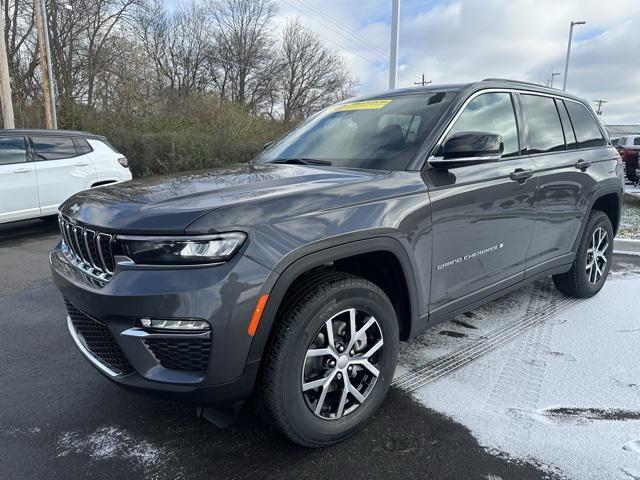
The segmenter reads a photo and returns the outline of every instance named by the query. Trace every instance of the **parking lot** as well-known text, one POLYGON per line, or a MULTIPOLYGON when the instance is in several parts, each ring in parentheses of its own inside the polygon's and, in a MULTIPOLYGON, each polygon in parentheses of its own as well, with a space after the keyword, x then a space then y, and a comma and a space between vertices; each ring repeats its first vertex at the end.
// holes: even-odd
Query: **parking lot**
MULTIPOLYGON (((569 313, 581 306, 562 297, 546 282, 540 282, 440 326, 404 346, 394 386, 382 410, 362 432, 338 446, 317 451, 297 448, 269 429, 248 406, 235 425, 226 431, 195 418, 194 409, 123 392, 92 369, 73 345, 64 325, 65 308, 48 275, 47 253, 58 238, 56 222, 34 221, 2 227, 0 247, 0 356, 5 367, 0 373, 0 478, 325 478, 339 475, 354 478, 453 478, 512 479, 568 477, 578 478, 562 458, 546 457, 539 434, 564 455, 582 456, 589 467, 589 452, 569 441, 565 452, 553 440, 564 435, 561 420, 549 432, 536 430, 546 382, 555 368, 564 375, 578 374, 589 377, 578 352, 568 353, 554 346, 553 328, 565 337, 577 315, 569 313), (508 363, 531 357, 538 359, 520 375, 513 374, 508 363), (487 432, 477 420, 484 410, 495 427, 487 432), (578 360, 558 368, 554 363, 572 355, 578 360), (503 411, 518 410, 520 417, 504 417, 503 411), (524 416, 525 436, 520 420, 524 416)), ((618 387, 628 398, 618 396, 625 418, 612 419, 613 436, 620 435, 620 447, 638 424, 637 385, 629 368, 636 357, 611 352, 612 365, 606 367, 607 373, 627 385, 618 387), (626 378, 614 372, 618 368, 628 372, 626 378)), ((637 265, 632 261, 617 262, 610 289, 623 282, 638 286, 637 265)), ((612 471, 609 465, 589 478, 609 478, 635 472, 632 441, 621 455, 629 455, 629 462, 612 471)), ((602 296, 587 300, 595 316, 610 308, 602 296)), ((611 314, 621 330, 632 330, 633 318, 611 314)), ((582 406, 603 408, 606 396, 582 406)), ((549 418, 563 418, 558 411, 544 410, 549 418)), ((589 425, 589 420, 568 416, 580 425, 589 425)))

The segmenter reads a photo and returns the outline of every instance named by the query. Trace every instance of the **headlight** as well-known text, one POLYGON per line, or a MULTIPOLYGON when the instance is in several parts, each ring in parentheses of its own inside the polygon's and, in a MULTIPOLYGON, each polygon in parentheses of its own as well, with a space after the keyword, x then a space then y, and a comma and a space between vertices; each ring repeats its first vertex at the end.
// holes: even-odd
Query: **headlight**
POLYGON ((122 244, 126 255, 137 264, 162 265, 192 265, 224 262, 233 256, 244 242, 246 235, 240 231, 202 236, 184 237, 149 237, 121 235, 116 238, 122 244))

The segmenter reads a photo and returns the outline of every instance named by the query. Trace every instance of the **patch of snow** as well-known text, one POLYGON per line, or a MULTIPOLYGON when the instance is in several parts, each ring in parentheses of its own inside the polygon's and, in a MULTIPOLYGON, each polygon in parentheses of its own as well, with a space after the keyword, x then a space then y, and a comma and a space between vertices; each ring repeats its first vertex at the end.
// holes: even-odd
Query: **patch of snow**
POLYGON ((146 469, 158 466, 167 459, 168 453, 147 441, 135 439, 128 431, 112 426, 104 426, 87 435, 73 431, 64 433, 59 436, 57 446, 59 450, 58 456, 62 457, 71 453, 88 455, 94 460, 122 459, 132 461, 137 465, 146 469))
MULTIPOLYGON (((640 479, 640 349, 638 345, 638 303, 634 300, 640 298, 640 275, 610 276, 599 295, 570 306, 553 317, 524 331, 509 343, 502 345, 454 372, 434 380, 413 392, 419 401, 467 426, 482 445, 489 451, 500 452, 510 458, 533 462, 550 471, 561 472, 567 479, 640 479)), ((468 329, 455 322, 448 322, 422 336, 403 350, 398 374, 403 375, 420 365, 462 348, 474 339, 494 333, 502 325, 509 325, 519 315, 526 315, 534 296, 542 297, 534 311, 559 295, 548 282, 537 283, 479 309, 470 316, 458 316, 456 320, 472 323, 475 329, 468 329), (441 330, 463 332, 466 337, 458 338, 438 334, 441 330)))

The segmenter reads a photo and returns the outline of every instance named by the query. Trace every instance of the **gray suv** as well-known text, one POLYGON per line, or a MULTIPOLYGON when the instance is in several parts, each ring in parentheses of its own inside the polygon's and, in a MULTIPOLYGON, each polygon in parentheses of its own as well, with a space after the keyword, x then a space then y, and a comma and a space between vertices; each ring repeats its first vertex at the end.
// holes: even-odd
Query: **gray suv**
POLYGON ((79 193, 60 206, 61 241, 50 254, 53 276, 68 309, 67 327, 79 350, 94 367, 125 389, 195 404, 206 418, 220 425, 228 424, 252 393, 274 424, 295 443, 316 447, 335 443, 355 433, 381 405, 394 374, 400 340, 408 340, 441 321, 474 308, 538 278, 552 275, 558 289, 571 297, 591 297, 603 287, 611 264, 613 241, 619 223, 623 190, 622 161, 587 102, 560 91, 508 80, 490 79, 478 83, 399 90, 342 102, 320 112, 265 149, 255 162, 176 176, 147 178, 79 193))

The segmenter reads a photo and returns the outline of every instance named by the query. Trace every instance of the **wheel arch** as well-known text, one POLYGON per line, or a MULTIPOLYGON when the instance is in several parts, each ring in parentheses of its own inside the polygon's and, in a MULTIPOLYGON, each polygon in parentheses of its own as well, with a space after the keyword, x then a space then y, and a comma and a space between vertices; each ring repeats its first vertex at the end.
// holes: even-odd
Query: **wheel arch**
POLYGON ((603 211, 608 216, 611 221, 615 237, 618 230, 621 216, 624 191, 618 180, 616 180, 611 183, 606 184, 596 188, 592 194, 580 229, 573 246, 573 252, 576 252, 585 229, 591 212, 595 210, 603 211))
POLYGON ((408 338, 419 314, 419 293, 412 265, 407 252, 403 246, 397 239, 390 237, 378 237, 350 242, 309 253, 288 263, 283 267, 276 269, 283 272, 274 281, 269 293, 269 298, 253 340, 248 359, 248 363, 260 361, 276 327, 278 314, 283 300, 291 288, 295 287, 296 281, 306 274, 323 267, 360 275, 378 285, 390 298, 396 309, 402 339, 408 338), (393 273, 401 272, 404 285, 394 285, 406 289, 406 295, 389 293, 389 283, 380 282, 381 276, 376 277, 367 272, 358 271, 358 265, 364 265, 363 261, 376 257, 395 261, 393 273))

